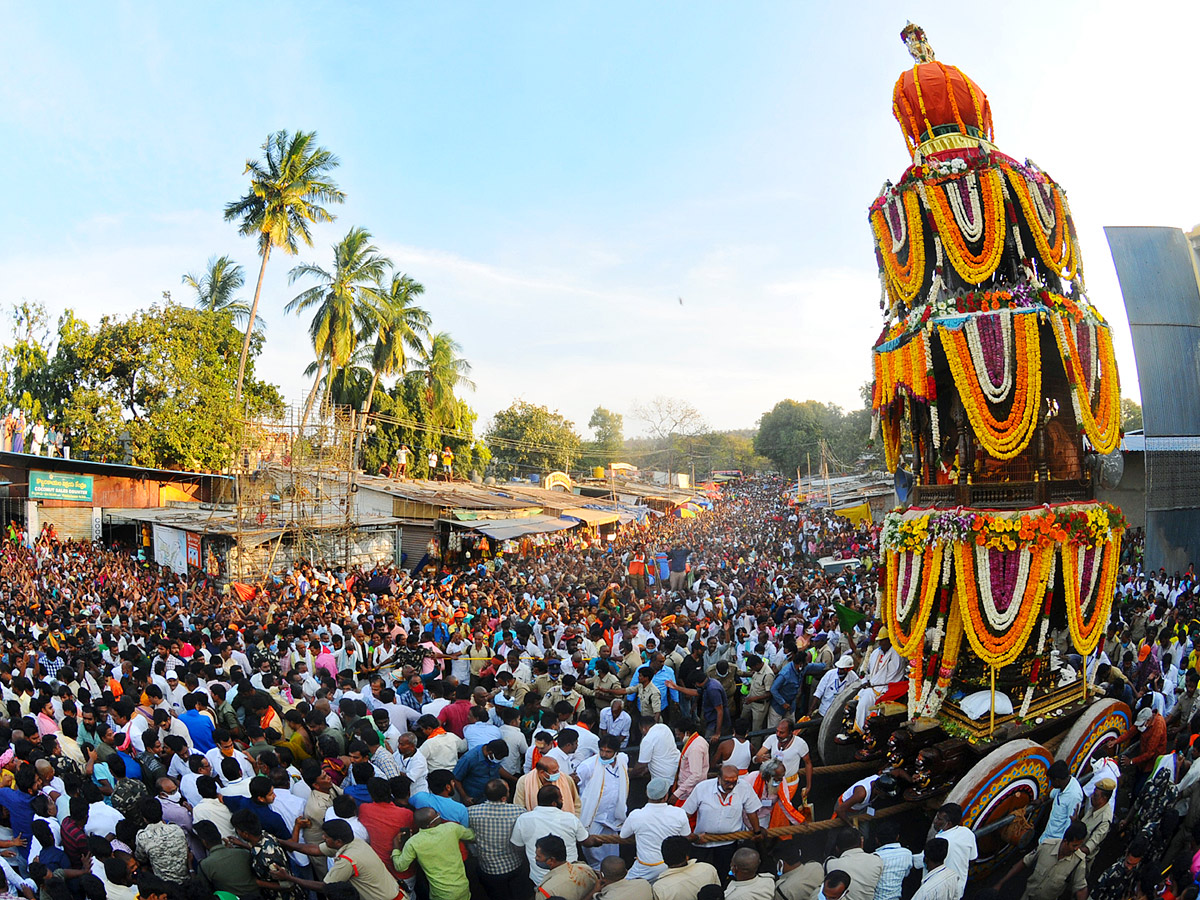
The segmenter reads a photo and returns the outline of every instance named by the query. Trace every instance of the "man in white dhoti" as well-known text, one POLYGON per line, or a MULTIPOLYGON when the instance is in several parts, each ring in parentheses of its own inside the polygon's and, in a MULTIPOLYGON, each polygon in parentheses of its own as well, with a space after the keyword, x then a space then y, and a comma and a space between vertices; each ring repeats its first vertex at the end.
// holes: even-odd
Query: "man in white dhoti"
MULTIPOLYGON (((620 752, 620 737, 605 734, 599 741, 599 753, 588 758, 577 768, 581 797, 580 819, 591 835, 617 835, 625 821, 627 812, 629 777, 627 755, 620 752)), ((605 857, 619 854, 619 844, 612 843, 584 849, 591 865, 597 868, 605 857)))
POLYGON ((864 674, 864 687, 858 692, 855 722, 857 730, 865 733, 865 722, 870 712, 877 703, 900 696, 907 690, 907 675, 908 663, 892 646, 886 629, 880 629, 877 638, 877 646, 868 657, 864 674))

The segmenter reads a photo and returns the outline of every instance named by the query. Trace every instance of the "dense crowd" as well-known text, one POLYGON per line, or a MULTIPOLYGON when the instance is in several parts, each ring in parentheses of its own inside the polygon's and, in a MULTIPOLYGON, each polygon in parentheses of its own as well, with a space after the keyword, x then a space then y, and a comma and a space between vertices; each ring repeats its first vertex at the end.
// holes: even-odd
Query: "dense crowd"
MULTIPOLYGON (((0 866, 12 891, 26 896, 299 898, 313 894, 369 900, 561 897, 567 900, 670 900, 708 896, 770 900, 942 900, 962 898, 976 841, 953 803, 943 806, 923 847, 904 847, 893 821, 879 820, 866 837, 850 823, 881 800, 877 775, 834 792, 833 813, 845 821, 815 855, 800 841, 765 837, 768 830, 813 819, 814 766, 801 723, 825 713, 854 672, 863 682, 856 710, 861 718, 906 673, 875 618, 878 527, 795 509, 778 481, 752 480, 728 489, 712 511, 693 518, 655 517, 603 543, 531 543, 452 570, 431 562, 414 573, 300 565, 265 584, 227 589, 146 564, 122 548, 61 542, 46 532, 28 548, 15 525, 0 553, 0 692, 9 712, 0 731, 0 866)), ((1005 879, 1026 877, 1035 900, 1055 900, 1068 888, 1118 900, 1161 885, 1165 859, 1175 899, 1191 866, 1199 768, 1189 768, 1200 652, 1190 638, 1193 573, 1145 575, 1132 555, 1107 652, 1092 660, 1094 681, 1137 708, 1138 727, 1118 759, 1102 758, 1086 786, 1056 770, 1053 810, 1036 846, 1005 879), (1089 871, 1110 830, 1137 837, 1114 867, 1089 871)))

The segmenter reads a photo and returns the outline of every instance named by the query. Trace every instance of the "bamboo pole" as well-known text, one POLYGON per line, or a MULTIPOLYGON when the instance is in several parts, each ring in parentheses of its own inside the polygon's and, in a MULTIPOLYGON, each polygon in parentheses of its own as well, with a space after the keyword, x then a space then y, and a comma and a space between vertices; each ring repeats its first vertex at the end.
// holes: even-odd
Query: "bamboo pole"
POLYGON ((989 736, 994 735, 995 705, 995 690, 996 670, 995 666, 991 666, 991 679, 990 704, 989 736))
POLYGON ((1089 654, 1085 653, 1083 660, 1083 701, 1087 703, 1088 683, 1088 666, 1089 654))

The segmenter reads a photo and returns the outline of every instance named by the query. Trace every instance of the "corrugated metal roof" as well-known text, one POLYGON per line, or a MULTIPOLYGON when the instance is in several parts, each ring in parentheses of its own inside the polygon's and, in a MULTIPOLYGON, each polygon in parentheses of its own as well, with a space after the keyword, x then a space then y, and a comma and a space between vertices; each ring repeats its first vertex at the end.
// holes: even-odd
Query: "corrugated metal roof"
MULTIPOLYGON (((1106 231, 1131 327, 1143 406, 1144 431, 1147 437, 1200 435, 1200 292, 1193 253, 1184 233, 1178 228, 1150 227, 1106 227, 1106 231)), ((1127 381, 1134 373, 1123 373, 1127 381)))

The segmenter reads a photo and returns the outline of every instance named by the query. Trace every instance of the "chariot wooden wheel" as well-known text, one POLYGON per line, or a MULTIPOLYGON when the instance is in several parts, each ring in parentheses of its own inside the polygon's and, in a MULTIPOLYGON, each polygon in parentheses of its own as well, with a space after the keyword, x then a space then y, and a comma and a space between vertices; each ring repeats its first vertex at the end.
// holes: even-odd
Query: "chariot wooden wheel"
POLYGON ((1080 776, 1088 771, 1091 764, 1102 749, 1113 746, 1132 726, 1132 712, 1124 702, 1112 698, 1092 702, 1066 734, 1055 754, 1055 759, 1067 762, 1073 775, 1080 776))
POLYGON ((846 764, 854 761, 856 751, 862 747, 861 740, 841 745, 836 740, 837 736, 846 731, 845 721, 848 714, 852 717, 858 693, 862 686, 861 681, 854 676, 835 697, 827 713, 821 720, 817 740, 816 750, 821 764, 826 766, 846 764))
POLYGON ((971 869, 971 878, 985 877, 1012 857, 1017 849, 1007 843, 1000 829, 980 836, 980 831, 999 822, 1017 810, 1048 797, 1051 788, 1049 774, 1052 758, 1044 747, 1027 739, 1012 740, 988 754, 966 773, 947 797, 947 801, 959 804, 963 811, 962 824, 977 834, 978 856, 971 869))

